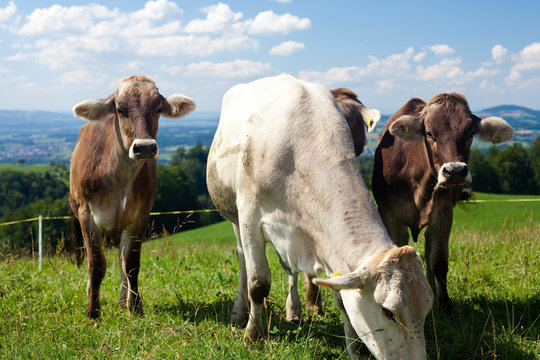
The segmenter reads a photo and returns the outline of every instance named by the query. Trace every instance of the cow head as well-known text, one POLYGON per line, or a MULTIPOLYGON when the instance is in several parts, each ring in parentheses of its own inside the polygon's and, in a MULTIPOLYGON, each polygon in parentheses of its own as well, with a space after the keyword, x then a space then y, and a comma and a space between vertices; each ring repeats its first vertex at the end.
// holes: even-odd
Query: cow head
POLYGON ((177 94, 164 98, 159 92, 153 80, 143 75, 126 77, 120 80, 116 91, 106 99, 86 100, 74 106, 73 111, 76 116, 90 121, 101 120, 114 116, 115 130, 120 147, 128 154, 129 158, 136 160, 158 157, 158 150, 156 140, 158 129, 158 122, 160 115, 170 118, 178 118, 188 114, 196 108, 193 100, 183 95, 177 94))
POLYGON ((356 93, 349 89, 345 88, 339 88, 331 90, 331 91, 341 111, 349 126, 353 139, 355 154, 357 156, 361 154, 364 147, 367 143, 364 124, 368 127, 368 131, 372 131, 377 123, 380 119, 380 111, 375 109, 367 109, 358 99, 356 93))
POLYGON ((501 118, 495 117, 479 118, 471 113, 465 97, 459 94, 453 93, 449 94, 440 94, 431 99, 421 110, 412 115, 402 115, 389 125, 390 134, 408 141, 423 141, 432 168, 437 177, 437 185, 444 187, 462 185, 472 180, 467 163, 469 156, 473 135, 479 135, 481 139, 495 143, 503 142, 512 138, 514 132, 511 126, 501 118))
POLYGON ((328 287, 335 291, 339 291, 346 311, 352 326, 360 338, 377 359, 425 359, 424 321, 433 304, 433 295, 427 280, 423 274, 419 256, 411 246, 394 247, 366 263, 351 273, 342 275, 329 279, 313 279, 314 283, 328 287))

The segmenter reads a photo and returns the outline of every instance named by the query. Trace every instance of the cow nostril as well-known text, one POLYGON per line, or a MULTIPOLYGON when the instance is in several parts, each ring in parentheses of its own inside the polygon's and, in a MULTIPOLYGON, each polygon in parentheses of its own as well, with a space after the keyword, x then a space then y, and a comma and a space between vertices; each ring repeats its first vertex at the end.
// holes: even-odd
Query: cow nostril
POLYGON ((444 166, 442 170, 443 174, 448 175, 452 174, 451 173, 451 172, 447 166, 444 166))
POLYGON ((459 174, 464 177, 468 174, 469 171, 467 166, 462 166, 464 167, 460 170, 459 174))

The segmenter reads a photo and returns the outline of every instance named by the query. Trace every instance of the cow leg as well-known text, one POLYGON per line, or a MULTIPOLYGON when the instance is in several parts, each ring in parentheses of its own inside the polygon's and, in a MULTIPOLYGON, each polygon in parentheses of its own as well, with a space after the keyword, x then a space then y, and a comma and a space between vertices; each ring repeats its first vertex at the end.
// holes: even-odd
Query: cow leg
POLYGON ((448 265, 449 249, 448 244, 452 219, 451 214, 449 219, 445 219, 444 224, 433 220, 427 228, 425 234, 425 238, 426 274, 431 287, 439 303, 447 314, 451 312, 451 303, 447 291, 447 281, 448 265))
POLYGON ((344 307, 341 296, 339 292, 333 291, 333 297, 336 304, 341 314, 343 319, 344 329, 346 344, 346 348, 350 358, 353 359, 360 359, 362 354, 361 351, 363 343, 356 332, 351 323, 348 315, 344 307))
POLYGON ((233 228, 237 242, 237 254, 239 265, 239 283, 237 296, 233 308, 230 320, 231 324, 242 327, 248 322, 248 306, 247 279, 245 258, 238 225, 233 223, 233 228))
POLYGON ((121 279, 120 302, 121 306, 125 306, 130 312, 134 312, 140 315, 143 315, 143 310, 141 298, 138 289, 138 277, 140 266, 140 259, 142 243, 142 237, 135 235, 131 235, 126 229, 122 232, 119 250, 119 260, 121 272, 121 279))
POLYGON ((240 236, 244 253, 247 278, 247 284, 250 303, 250 313, 245 335, 245 340, 249 342, 261 339, 264 333, 262 321, 262 314, 265 298, 269 295, 271 280, 271 274, 265 252, 265 241, 261 229, 258 224, 254 221, 250 223, 243 223, 241 218, 240 236))
POLYGON ((286 321, 291 322, 299 322, 301 318, 301 304, 298 292, 298 274, 290 274, 289 277, 289 292, 286 301, 285 305, 286 309, 286 321))
POLYGON ((103 279, 106 273, 106 259, 102 250, 101 239, 101 235, 98 227, 94 224, 91 213, 89 209, 80 209, 78 213, 82 232, 84 240, 87 258, 89 278, 87 288, 87 294, 88 302, 86 312, 86 316, 95 319, 101 315, 100 292, 100 287, 103 279))
POLYGON ((314 314, 323 315, 322 299, 322 295, 318 286, 312 283, 312 279, 316 276, 304 273, 304 283, 307 288, 307 298, 306 307, 307 311, 314 314))

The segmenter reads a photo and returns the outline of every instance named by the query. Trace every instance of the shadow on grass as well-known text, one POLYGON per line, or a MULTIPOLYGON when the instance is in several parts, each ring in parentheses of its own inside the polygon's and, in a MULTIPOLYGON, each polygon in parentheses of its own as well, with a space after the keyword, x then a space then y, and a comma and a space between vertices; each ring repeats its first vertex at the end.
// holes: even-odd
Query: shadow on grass
MULTIPOLYGON (((317 348, 317 358, 334 358, 342 355, 346 359, 345 341, 341 316, 331 313, 323 315, 316 315, 310 316, 304 312, 302 322, 289 322, 285 320, 283 308, 268 300, 263 313, 263 324, 265 324, 265 339, 272 341, 294 343, 307 343, 317 348)), ((235 299, 225 297, 209 302, 204 302, 177 296, 175 303, 171 303, 160 306, 156 310, 170 313, 171 315, 180 317, 185 321, 196 323, 207 321, 212 321, 224 326, 230 326, 230 317, 235 299)))
POLYGON ((486 296, 480 296, 468 301, 454 301, 451 316, 446 315, 437 305, 426 318, 425 332, 429 359, 498 359, 517 360, 538 359, 540 348, 537 343, 540 336, 540 317, 538 309, 540 309, 540 294, 527 299, 515 301, 504 301, 490 299, 486 296))

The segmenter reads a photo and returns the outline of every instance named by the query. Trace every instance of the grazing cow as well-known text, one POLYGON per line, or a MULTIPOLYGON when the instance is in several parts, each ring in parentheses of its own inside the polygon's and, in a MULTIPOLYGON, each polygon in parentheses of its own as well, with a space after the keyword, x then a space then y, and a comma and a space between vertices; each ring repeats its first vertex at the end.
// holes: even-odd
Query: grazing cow
POLYGON ((360 338, 378 359, 425 359, 424 319, 431 307, 433 296, 422 270, 418 254, 409 246, 399 248, 391 241, 360 174, 355 160, 351 133, 331 92, 321 85, 304 82, 284 74, 233 87, 224 95, 220 121, 208 157, 207 183, 210 194, 218 210, 232 222, 237 241, 237 251, 239 262, 239 289, 231 317, 232 323, 241 323, 247 317, 246 298, 250 302, 249 318, 245 335, 247 341, 260 339, 263 333, 262 312, 264 299, 269 295, 271 276, 265 253, 265 242, 272 242, 285 272, 294 275, 300 272, 311 274, 323 272, 330 276, 344 274, 328 279, 314 279, 314 283, 331 288, 344 320, 349 355, 356 356, 360 338))
POLYGON ((466 100, 461 94, 438 94, 427 103, 418 98, 412 99, 393 115, 388 121, 386 127, 379 140, 375 154, 372 188, 381 216, 392 240, 399 246, 407 245, 409 240, 408 227, 415 242, 422 227, 428 226, 425 233, 425 249, 427 277, 439 303, 450 313, 450 300, 447 293, 446 282, 448 267, 448 243, 453 217, 453 208, 461 196, 464 185, 472 180, 467 163, 473 137, 476 133, 483 139, 496 143, 508 140, 513 136, 513 130, 507 122, 500 118, 490 117, 481 119, 472 114, 466 100))
MULTIPOLYGON (((331 91, 350 129, 353 141, 355 156, 360 156, 367 141, 365 130, 366 125, 369 131, 372 131, 377 123, 380 119, 380 114, 379 110, 366 108, 360 101, 357 94, 348 88, 338 88, 331 91)), ((289 291, 285 307, 287 321, 299 321, 301 318, 301 306, 297 288, 297 276, 290 275, 289 280, 289 291)), ((306 307, 309 312, 319 314, 323 314, 322 305, 322 298, 318 286, 312 283, 313 275, 305 274, 304 280, 307 290, 307 298, 306 307)))
POLYGON ((195 104, 191 99, 179 94, 164 98, 158 91, 153 80, 143 75, 125 77, 118 84, 117 90, 106 99, 82 101, 73 108, 75 116, 91 121, 82 127, 71 160, 69 200, 73 217, 72 229, 75 242, 82 245, 83 240, 87 255, 89 278, 87 291, 88 301, 86 313, 90 318, 100 317, 100 286, 106 272, 106 260, 102 251, 102 241, 107 234, 114 244, 120 247, 119 259, 122 275, 120 297, 120 303, 132 311, 142 314, 143 310, 137 284, 140 262, 140 253, 156 188, 156 159, 159 150, 156 142, 159 115, 174 118, 183 116, 194 110, 195 104))

